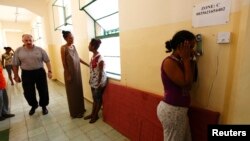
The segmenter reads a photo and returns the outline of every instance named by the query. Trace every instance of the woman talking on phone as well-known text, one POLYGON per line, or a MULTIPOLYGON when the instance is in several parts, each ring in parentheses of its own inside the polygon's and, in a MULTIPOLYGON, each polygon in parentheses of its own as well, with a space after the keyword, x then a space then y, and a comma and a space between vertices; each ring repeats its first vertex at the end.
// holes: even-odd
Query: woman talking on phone
POLYGON ((168 56, 163 60, 161 68, 161 75, 162 81, 164 88, 164 97, 162 101, 158 104, 157 111, 157 115, 162 124, 164 133, 164 141, 191 141, 191 137, 188 117, 187 115, 188 109, 190 105, 190 95, 189 93, 193 79, 194 70, 192 64, 192 60, 194 53, 193 49, 196 43, 195 36, 194 34, 185 30, 183 30, 176 33, 173 38, 165 43, 166 44, 167 52, 172 52, 170 56, 168 56))

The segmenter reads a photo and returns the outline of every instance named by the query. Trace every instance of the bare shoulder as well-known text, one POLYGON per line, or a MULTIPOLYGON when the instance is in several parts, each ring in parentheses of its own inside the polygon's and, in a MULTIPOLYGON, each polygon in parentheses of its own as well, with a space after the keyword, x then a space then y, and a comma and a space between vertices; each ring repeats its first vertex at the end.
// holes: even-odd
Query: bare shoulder
POLYGON ((166 57, 163 61, 163 66, 166 67, 171 67, 171 66, 176 64, 175 61, 174 61, 171 59, 167 57, 167 59, 166 57))
POLYGON ((65 51, 66 45, 62 45, 61 47, 61 51, 65 51))
POLYGON ((61 48, 65 48, 66 45, 65 44, 61 46, 61 48))
POLYGON ((165 58, 167 59, 164 59, 163 64, 163 68, 166 73, 173 73, 178 67, 178 66, 177 62, 172 59, 168 58, 165 58))

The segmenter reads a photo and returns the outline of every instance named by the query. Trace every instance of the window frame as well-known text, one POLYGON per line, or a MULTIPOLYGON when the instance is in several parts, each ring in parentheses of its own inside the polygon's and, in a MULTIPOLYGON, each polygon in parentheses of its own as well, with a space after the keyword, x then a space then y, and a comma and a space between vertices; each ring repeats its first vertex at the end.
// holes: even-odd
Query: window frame
MULTIPOLYGON (((121 71, 119 75, 119 73, 109 72, 111 71, 106 71, 108 77, 116 80, 120 80, 121 78, 121 71), (113 75, 115 76, 112 76, 113 75)), ((102 40, 100 39, 106 39, 116 37, 120 37, 119 34, 120 33, 114 33, 116 34, 109 35, 99 36, 95 38, 102 40)), ((108 57, 118 57, 118 56, 105 56, 104 54, 103 58, 108 57)), ((120 67, 121 70, 121 62, 119 67, 120 67)), ((120 54, 119 57, 120 58, 120 54)))
MULTIPOLYGON (((97 1, 99 0, 93 0, 91 1, 79 9, 85 12, 94 22, 94 29, 95 37, 98 38, 103 38, 108 37, 106 38, 116 36, 118 35, 116 34, 117 32, 119 37, 119 28, 117 29, 113 29, 106 31, 104 30, 104 33, 106 34, 99 36, 97 36, 96 28, 96 24, 98 24, 101 28, 105 29, 97 22, 97 21, 111 16, 115 14, 119 13, 119 11, 116 11, 107 15, 104 16, 97 19, 96 19, 92 16, 91 15, 87 10, 85 10, 87 7, 97 1), (115 33, 114 33, 109 34, 107 33, 111 31, 115 31, 115 33), (115 35, 112 35, 113 34, 115 35)), ((79 6, 80 4, 80 0, 79 1, 79 6)))
MULTIPOLYGON (((94 32, 95 38, 97 38, 101 40, 101 39, 105 39, 115 37, 120 37, 119 31, 119 27, 115 29, 107 30, 104 29, 97 21, 111 16, 118 13, 119 15, 119 11, 116 11, 107 15, 101 17, 97 19, 96 19, 92 16, 91 15, 86 9, 86 7, 87 7, 97 1, 98 0, 93 0, 86 4, 82 7, 80 5, 80 0, 79 1, 79 9, 83 11, 93 20, 94 24, 94 32), (97 33, 97 25, 101 27, 103 30, 103 35, 99 35, 98 37, 97 33)), ((120 74, 112 72, 106 71, 107 74, 109 78, 115 79, 117 80, 121 80, 121 71, 120 74), (113 74, 116 77, 112 77, 113 74)), ((118 56, 105 56, 108 57, 118 57, 118 56)), ((121 69, 121 60, 119 66, 121 69)), ((120 54, 119 54, 119 58, 120 58, 120 54)), ((103 56, 104 58, 106 57, 104 56, 103 56)))
MULTIPOLYGON (((63 30, 63 27, 70 26, 71 26, 71 30, 72 28, 72 24, 67 21, 71 19, 72 19, 72 14, 68 16, 66 14, 66 6, 59 5, 56 5, 56 2, 60 0, 55 0, 52 5, 53 18, 54 28, 55 31, 59 30, 63 30), (63 9, 63 18, 62 16, 63 20, 63 22, 60 26, 60 24, 57 26, 56 27, 55 18, 54 7, 58 7, 57 8, 59 7, 63 9)), ((61 0, 63 4, 64 5, 64 0, 61 0)))

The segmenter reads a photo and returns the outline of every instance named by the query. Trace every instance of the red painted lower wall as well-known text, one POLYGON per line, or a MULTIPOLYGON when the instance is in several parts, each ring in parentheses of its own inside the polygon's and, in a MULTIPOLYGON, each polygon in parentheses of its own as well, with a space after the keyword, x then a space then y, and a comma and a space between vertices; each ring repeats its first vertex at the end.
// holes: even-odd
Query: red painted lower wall
MULTIPOLYGON (((158 103, 162 100, 162 96, 157 95, 152 93, 146 92, 131 88, 115 84, 109 83, 105 91, 103 98, 103 119, 114 128, 133 141, 163 141, 163 130, 160 122, 157 117, 156 110, 158 103)), ((199 108, 195 108, 191 107, 189 111, 190 124, 193 141, 207 141, 207 124, 214 124, 218 123, 219 113, 199 108)))

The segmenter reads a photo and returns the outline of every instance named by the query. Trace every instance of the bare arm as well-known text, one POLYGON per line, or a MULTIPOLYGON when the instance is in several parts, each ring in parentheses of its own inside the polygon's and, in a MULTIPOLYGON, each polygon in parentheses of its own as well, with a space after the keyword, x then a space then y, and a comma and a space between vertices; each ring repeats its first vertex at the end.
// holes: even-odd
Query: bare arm
POLYGON ((21 83, 21 79, 18 74, 19 68, 19 66, 13 66, 15 65, 12 66, 14 75, 14 80, 19 83, 20 81, 21 83))
POLYGON ((13 69, 14 77, 17 77, 18 75, 19 67, 18 66, 14 66, 13 64, 13 69))
POLYGON ((192 79, 191 79, 192 77, 191 72, 191 68, 190 61, 185 61, 184 66, 184 71, 181 70, 181 69, 176 62, 170 59, 168 59, 164 61, 163 66, 164 71, 169 78, 176 84, 179 86, 184 87, 190 84, 192 79))
POLYGON ((190 57, 190 48, 188 44, 188 43, 184 42, 186 43, 183 44, 179 47, 180 55, 182 59, 182 62, 184 66, 184 70, 181 69, 177 62, 172 60, 173 59, 168 59, 164 61, 163 66, 165 68, 163 68, 168 77, 176 84, 182 87, 185 87, 191 84, 193 79, 193 75, 191 66, 190 57))
POLYGON ((99 66, 98 66, 100 70, 99 71, 99 75, 98 73, 99 77, 98 76, 99 80, 98 78, 98 84, 100 84, 102 79, 102 74, 104 66, 104 62, 102 60, 99 64, 99 66))
POLYGON ((4 69, 5 64, 4 66, 4 57, 2 55, 2 62, 1 62, 4 69))
POLYGON ((51 70, 51 66, 50 62, 47 62, 46 65, 49 73, 51 70))
POLYGON ((69 69, 68 66, 66 62, 66 60, 65 56, 66 58, 65 53, 65 48, 63 45, 61 48, 61 57, 64 70, 64 72, 66 76, 66 80, 70 81, 71 79, 71 75, 69 71, 70 67, 69 69))
POLYGON ((61 55, 62 63, 65 71, 66 69, 67 71, 67 68, 65 60, 65 50, 63 46, 61 48, 61 55))
POLYGON ((88 68, 89 66, 89 64, 88 64, 84 61, 81 59, 80 58, 80 63, 81 63, 87 66, 88 68))
POLYGON ((46 62, 46 64, 48 71, 48 78, 51 79, 52 77, 51 65, 50 62, 46 62))

